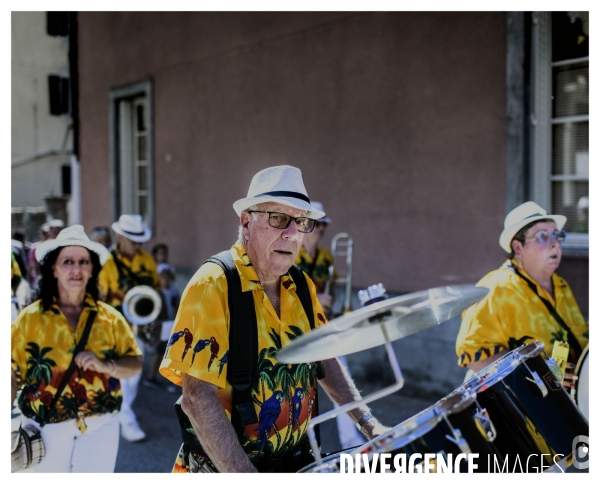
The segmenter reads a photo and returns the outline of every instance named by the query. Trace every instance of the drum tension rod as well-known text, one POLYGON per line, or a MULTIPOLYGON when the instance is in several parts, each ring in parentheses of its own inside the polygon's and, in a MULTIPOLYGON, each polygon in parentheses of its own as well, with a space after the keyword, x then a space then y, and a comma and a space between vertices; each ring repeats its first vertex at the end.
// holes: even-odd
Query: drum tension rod
POLYGON ((462 435, 459 429, 455 428, 450 422, 446 414, 443 414, 442 417, 452 432, 452 436, 448 435, 445 435, 446 439, 455 444, 459 448, 462 453, 469 454, 471 453, 471 449, 467 442, 462 435))

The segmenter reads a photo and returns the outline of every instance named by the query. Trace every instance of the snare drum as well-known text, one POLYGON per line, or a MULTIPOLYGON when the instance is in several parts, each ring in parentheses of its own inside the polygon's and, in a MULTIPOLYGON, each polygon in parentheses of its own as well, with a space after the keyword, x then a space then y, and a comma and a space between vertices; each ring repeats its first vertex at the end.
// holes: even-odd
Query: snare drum
POLYGON ((585 348, 575 367, 574 374, 578 377, 575 381, 575 386, 571 393, 575 400, 582 414, 589 420, 589 357, 588 359, 589 351, 589 343, 585 348))
POLYGON ((573 441, 577 436, 590 436, 588 423, 555 375, 557 364, 545 354, 543 344, 537 341, 516 349, 503 356, 482 370, 455 391, 459 393, 470 392, 476 393, 479 405, 486 409, 495 426, 497 435, 494 444, 504 459, 500 465, 507 459, 511 470, 516 466, 518 472, 517 455, 524 472, 527 465, 530 472, 539 472, 542 462, 548 468, 563 460, 570 466, 573 441), (527 458, 535 453, 538 457, 527 464, 527 458))
MULTIPOLYGON (((479 406, 473 393, 465 392, 461 394, 453 394, 443 399, 434 405, 398 425, 386 433, 353 450, 347 450, 343 452, 351 455, 353 463, 357 454, 368 455, 367 460, 373 464, 373 454, 389 454, 393 457, 399 454, 404 454, 408 473, 409 461, 414 454, 421 454, 414 459, 414 471, 422 473, 425 454, 439 454, 447 465, 450 454, 453 465, 458 454, 479 453, 479 459, 474 460, 478 467, 474 472, 488 472, 488 455, 499 455, 494 447, 495 429, 485 410, 479 406)), ((340 452, 326 457, 321 465, 311 464, 299 472, 340 472, 340 452)), ((458 472, 467 472, 467 460, 462 458, 458 472)), ((390 466, 389 472, 396 472, 392 458, 388 462, 390 466)), ((374 472, 380 472, 381 468, 377 462, 374 472)))

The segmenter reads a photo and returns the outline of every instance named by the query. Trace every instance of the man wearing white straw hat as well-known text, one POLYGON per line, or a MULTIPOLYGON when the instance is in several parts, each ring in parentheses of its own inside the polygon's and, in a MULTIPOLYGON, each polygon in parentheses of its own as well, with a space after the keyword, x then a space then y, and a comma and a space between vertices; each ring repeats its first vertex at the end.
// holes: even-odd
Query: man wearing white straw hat
MULTIPOLYGON (((100 289, 106 299, 106 302, 122 312, 122 304, 125 294, 134 287, 142 285, 152 286, 156 291, 160 291, 160 284, 155 262, 151 255, 142 249, 142 244, 148 241, 152 236, 151 231, 143 222, 140 215, 125 214, 120 216, 119 220, 111 225, 117 236, 116 248, 111 251, 110 255, 99 276, 100 289)), ((132 407, 133 402, 137 394, 141 374, 121 381, 123 392, 123 403, 119 417, 121 428, 121 434, 127 441, 134 442, 141 441, 147 436, 140 427, 132 407)), ((143 347, 142 341, 138 339, 139 346, 143 347)))
MULTIPOLYGON (((570 354, 568 368, 573 368, 583 349, 588 343, 588 328, 567 282, 555 273, 561 261, 562 245, 567 235, 562 229, 566 222, 566 216, 549 214, 536 203, 529 201, 517 207, 507 215, 499 241, 501 247, 510 255, 508 260, 498 269, 486 275, 477 285, 491 289, 485 298, 465 311, 456 342, 458 364, 477 372, 503 355, 521 345, 537 340, 543 343, 547 353, 552 354, 555 341, 569 344, 570 354)), ((563 384, 571 387, 571 382, 566 378, 563 384)))
MULTIPOLYGON (((184 442, 177 457, 173 472, 294 472, 312 461, 306 432, 308 423, 315 413, 316 383, 317 379, 336 403, 342 404, 359 398, 359 393, 337 359, 294 365, 282 364, 276 360, 277 351, 295 338, 326 322, 314 285, 308 276, 293 265, 305 233, 312 232, 316 220, 326 215, 312 204, 305 189, 300 170, 291 166, 276 166, 260 171, 252 179, 247 196, 232 204, 240 222, 238 241, 232 248, 217 255, 197 271, 185 290, 160 370, 162 375, 184 388, 178 412, 184 442)), ((349 413, 369 439, 385 430, 364 405, 349 413)))

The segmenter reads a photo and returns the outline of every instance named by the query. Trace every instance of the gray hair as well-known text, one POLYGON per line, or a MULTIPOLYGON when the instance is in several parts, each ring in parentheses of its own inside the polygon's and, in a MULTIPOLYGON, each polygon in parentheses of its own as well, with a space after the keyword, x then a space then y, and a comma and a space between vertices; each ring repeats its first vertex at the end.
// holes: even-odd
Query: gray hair
MULTIPOLYGON (((243 226, 240 224, 238 227, 238 237, 236 243, 237 244, 243 243, 243 226)), ((245 212, 256 210, 258 209, 258 204, 256 204, 244 210, 245 212)), ((252 213, 252 215, 254 221, 257 217, 256 213, 252 213)))

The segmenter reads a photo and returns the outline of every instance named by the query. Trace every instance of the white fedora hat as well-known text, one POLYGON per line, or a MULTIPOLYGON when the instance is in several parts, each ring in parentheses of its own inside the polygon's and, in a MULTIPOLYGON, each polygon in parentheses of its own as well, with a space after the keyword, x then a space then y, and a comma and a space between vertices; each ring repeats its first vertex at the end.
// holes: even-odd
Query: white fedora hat
MULTIPOLYGON (((324 208, 322 203, 317 201, 312 201, 311 204, 313 208, 322 212, 324 212, 324 208)), ((332 223, 331 222, 331 220, 328 216, 323 216, 316 221, 321 222, 328 224, 332 223)))
POLYGON ((316 208, 310 201, 303 183, 301 171, 297 168, 287 165, 266 168, 253 176, 248 192, 247 197, 234 202, 233 207, 238 216, 246 209, 257 204, 269 202, 279 203, 291 207, 307 211, 307 217, 314 219, 319 219, 325 216, 324 212, 316 208))
POLYGON ((501 247, 507 252, 511 253, 511 242, 513 238, 521 228, 533 222, 544 219, 552 219, 560 231, 563 228, 567 219, 564 215, 558 215, 548 214, 544 209, 534 202, 528 201, 519 206, 514 209, 506 216, 504 224, 504 229, 500 236, 499 241, 501 247))
POLYGON ((35 251, 36 258, 40 263, 48 253, 60 247, 75 246, 80 246, 94 252, 99 256, 100 262, 103 266, 108 258, 109 254, 108 250, 101 244, 91 241, 86 234, 83 225, 75 224, 60 231, 56 238, 41 242, 37 247, 35 251))
POLYGON ((140 215, 124 214, 120 216, 118 221, 113 223, 112 226, 113 231, 118 234, 123 236, 132 241, 142 243, 147 242, 152 236, 151 230, 144 224, 140 215))

